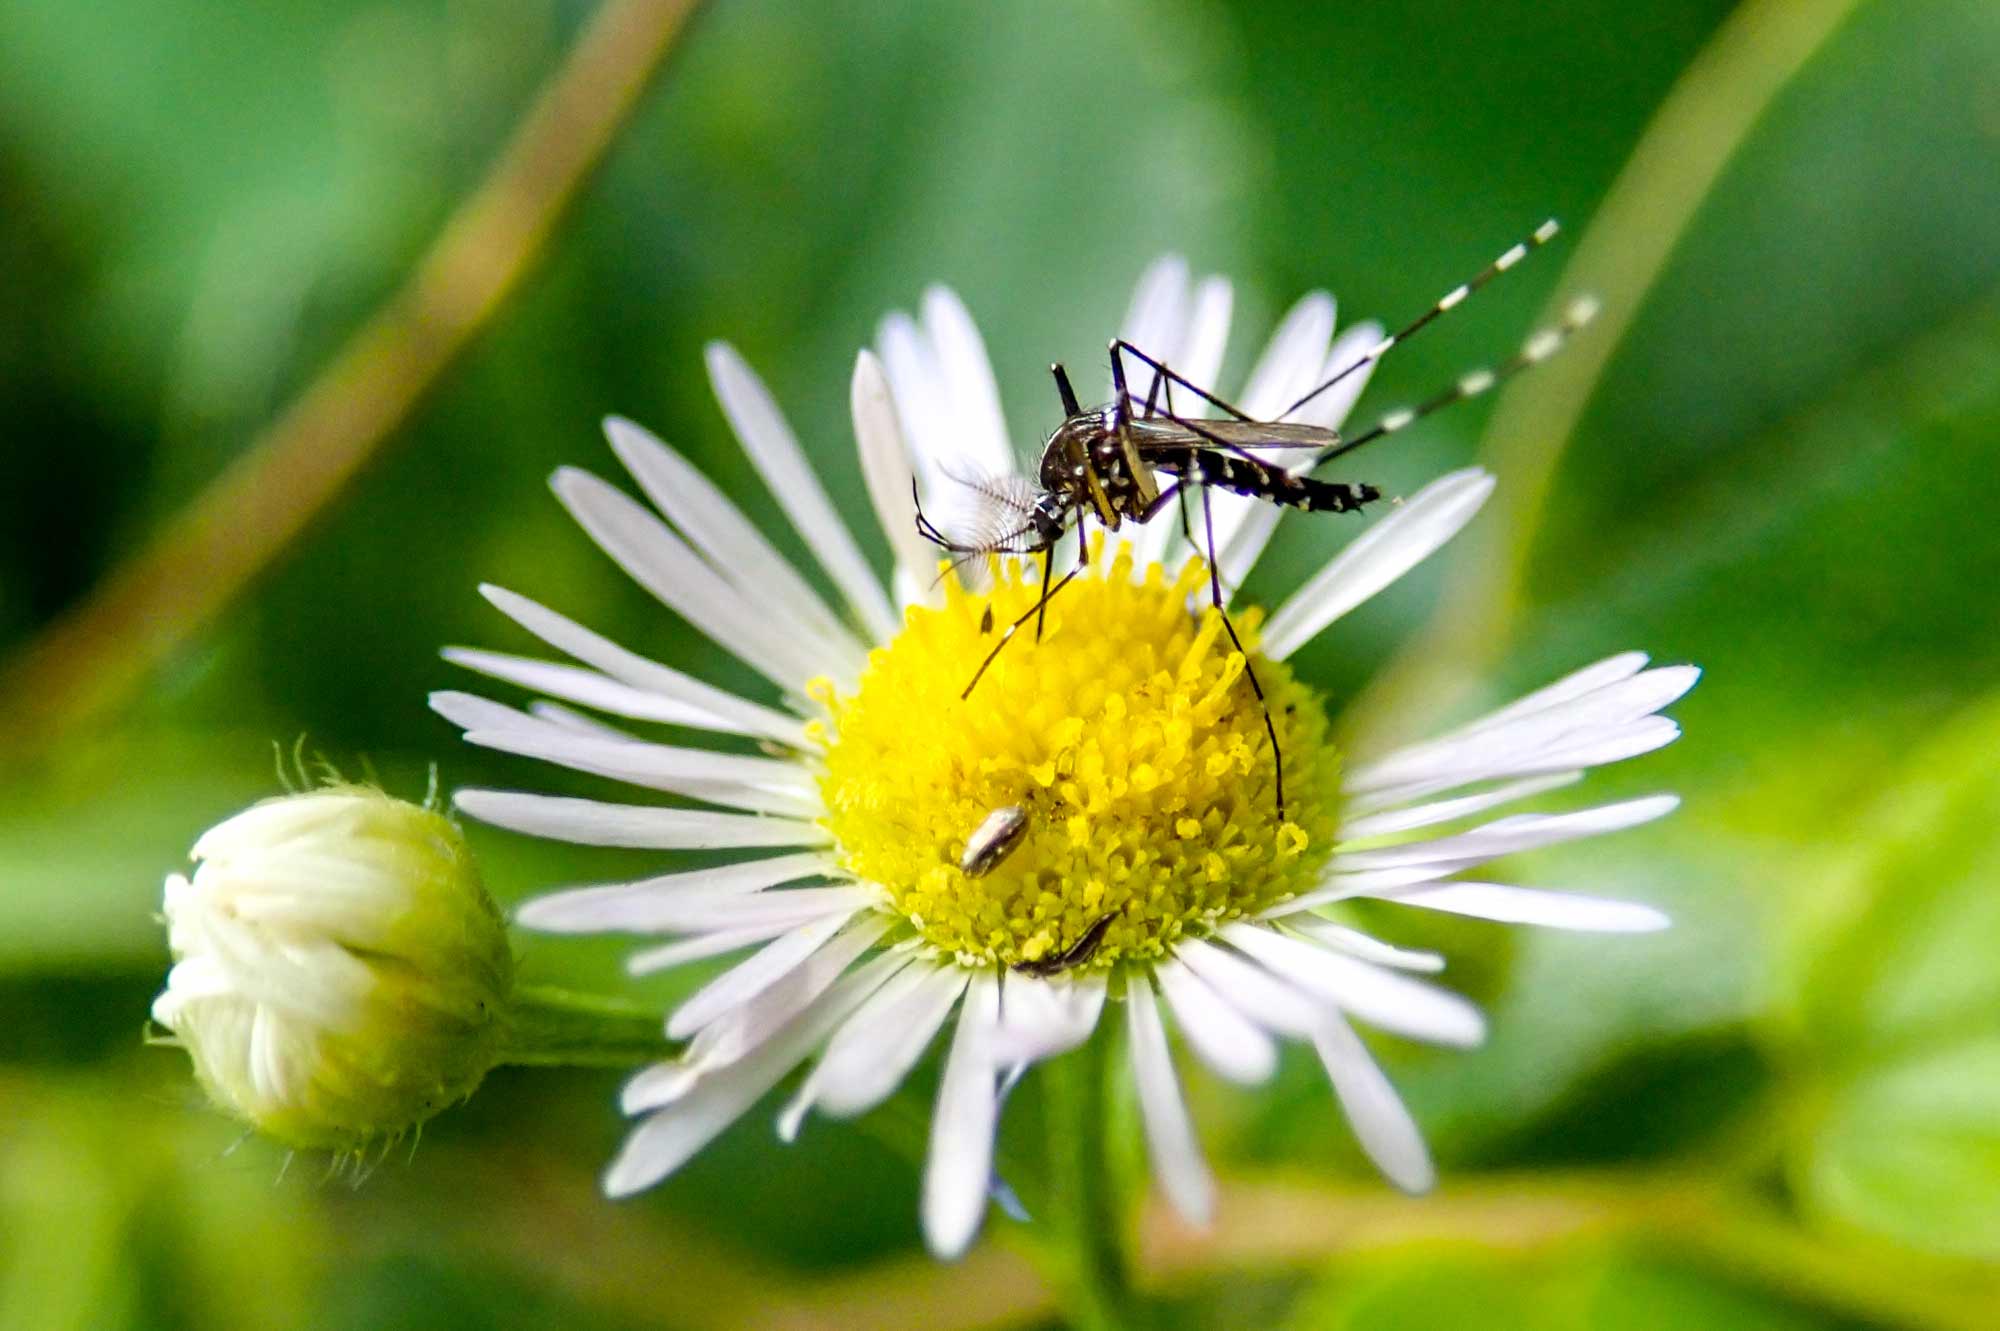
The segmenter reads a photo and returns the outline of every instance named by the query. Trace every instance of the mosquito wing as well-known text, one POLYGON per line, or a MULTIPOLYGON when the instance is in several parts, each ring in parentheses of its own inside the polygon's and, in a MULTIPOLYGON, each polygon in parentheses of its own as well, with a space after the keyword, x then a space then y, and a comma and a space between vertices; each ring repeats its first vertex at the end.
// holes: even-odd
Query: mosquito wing
POLYGON ((1316 450, 1338 445, 1343 438, 1337 431, 1314 425, 1292 422, 1265 422, 1203 419, 1193 420, 1165 414, 1133 419, 1128 423, 1141 456, 1183 452, 1190 449, 1224 447, 1248 450, 1316 450))

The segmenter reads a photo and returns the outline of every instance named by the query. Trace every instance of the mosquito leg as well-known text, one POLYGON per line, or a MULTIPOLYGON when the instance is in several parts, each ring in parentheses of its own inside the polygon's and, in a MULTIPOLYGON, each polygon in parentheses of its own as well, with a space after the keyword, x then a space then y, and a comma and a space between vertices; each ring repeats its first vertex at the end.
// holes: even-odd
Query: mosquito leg
POLYGON ((1248 413, 1168 368, 1156 359, 1123 339, 1117 339, 1112 343, 1115 361, 1117 352, 1128 354, 1172 383, 1177 384, 1224 413, 1240 421, 1248 422, 1255 420, 1248 413))
POLYGON ((1282 752, 1266 697, 1247 652, 1223 604, 1208 491, 1204 488, 1202 492, 1203 515, 1207 547, 1212 602, 1236 651, 1243 656, 1245 675, 1260 706, 1265 729, 1273 752, 1276 807, 1280 821, 1284 822, 1286 811, 1285 802, 1282 752))
POLYGON ((1052 593, 1047 590, 1051 584, 1055 548, 1053 542, 1044 549, 1043 571, 1041 581, 1044 592, 1037 600, 1035 608, 1035 639, 1038 644, 1043 636, 1045 607, 1052 593))
POLYGON ((1000 653, 1016 634, 1029 620, 1038 618, 1049 602, 1087 567, 1087 559, 1083 559, 1053 586, 1046 587, 1036 604, 1007 626, 992 649, 988 653, 961 694, 961 700, 967 699, 1000 653))

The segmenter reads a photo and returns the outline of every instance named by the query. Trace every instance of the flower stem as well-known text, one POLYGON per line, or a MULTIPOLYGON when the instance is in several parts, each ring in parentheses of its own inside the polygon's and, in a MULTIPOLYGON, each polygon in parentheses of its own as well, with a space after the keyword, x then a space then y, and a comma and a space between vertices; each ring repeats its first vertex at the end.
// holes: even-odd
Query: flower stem
POLYGON ((499 1063, 525 1066, 630 1067, 671 1056, 677 1047, 665 1038, 657 1010, 602 995, 581 994, 549 986, 520 986, 515 990, 507 1012, 499 1063))
POLYGON ((1125 1331, 1140 1324, 1137 1301, 1132 1287, 1129 1250, 1134 1211, 1110 1128, 1115 1105, 1112 1087, 1116 1067, 1116 1031, 1103 1026, 1077 1051, 1048 1063, 1042 1070, 1049 1173, 1045 1194, 1047 1241, 1040 1246, 1051 1278, 1073 1326, 1082 1331, 1125 1331))

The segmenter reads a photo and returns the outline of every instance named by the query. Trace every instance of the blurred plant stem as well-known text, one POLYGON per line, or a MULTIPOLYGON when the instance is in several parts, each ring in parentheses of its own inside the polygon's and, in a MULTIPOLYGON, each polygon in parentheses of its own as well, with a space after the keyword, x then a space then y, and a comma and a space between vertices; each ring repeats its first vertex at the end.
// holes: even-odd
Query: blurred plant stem
POLYGON ((1123 1180, 1111 1142, 1112 1078, 1120 1064, 1115 1055, 1116 1031, 1101 1026, 1082 1048, 1050 1062, 1043 1071, 1047 1185, 1035 1248, 1072 1326, 1081 1331, 1121 1331, 1141 1325, 1132 1283, 1129 1243, 1133 1206, 1121 1193, 1123 1180))
POLYGON ((560 220, 631 114, 682 30, 697 0, 608 0, 540 91, 485 178, 457 209, 401 287, 247 449, 140 550, 111 571, 87 597, 30 643, 0 673, 0 751, 22 759, 126 698, 154 668, 221 612, 333 499, 387 441, 532 268, 560 220))
POLYGON ((546 985, 523 985, 516 988, 507 1007, 507 1033, 498 1062, 509 1065, 553 1067, 589 1067, 627 1069, 673 1056, 678 1047, 665 1039, 658 1007, 603 995, 579 993, 546 985))
POLYGON ((1700 207, 1763 114, 1858 6, 1860 0, 1751 0, 1733 13, 1669 92, 1578 243, 1561 284, 1564 293, 1591 292, 1603 301, 1601 316, 1563 355, 1518 380, 1500 397, 1481 446, 1485 462, 1501 479, 1485 520, 1466 533, 1444 596, 1428 627, 1405 647, 1352 708, 1362 745, 1402 738, 1375 730, 1396 724, 1391 718, 1433 714, 1474 690, 1509 645, 1521 602, 1527 564, 1553 476, 1604 371, 1700 207))

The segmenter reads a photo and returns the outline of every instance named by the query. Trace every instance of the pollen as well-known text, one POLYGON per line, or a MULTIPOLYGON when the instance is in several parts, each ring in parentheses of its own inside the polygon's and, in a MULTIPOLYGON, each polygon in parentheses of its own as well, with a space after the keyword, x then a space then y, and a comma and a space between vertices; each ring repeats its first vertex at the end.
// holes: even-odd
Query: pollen
POLYGON ((1320 701, 1280 663, 1256 655, 1259 611, 1236 609, 1231 618, 1252 660, 1235 650, 1219 613, 1207 606, 1208 570, 1195 558, 1173 573, 1156 563, 1135 579, 1129 550, 1106 561, 1100 544, 1091 567, 1048 603, 1040 639, 1028 617, 969 694, 961 696, 1008 626, 1034 610, 1041 589, 1018 560, 996 564, 989 588, 974 593, 951 582, 942 607, 911 607, 898 637, 874 652, 853 694, 815 690, 827 709, 822 794, 841 863, 931 944, 968 965, 1104 967, 1163 956, 1180 938, 1200 937, 1312 885, 1335 840, 1339 762, 1320 701), (995 811, 1019 807, 1026 829, 998 862, 962 869, 968 841, 995 811), (1284 759, 1285 817, 1279 816, 1272 748, 1246 666, 1262 685, 1284 759))

